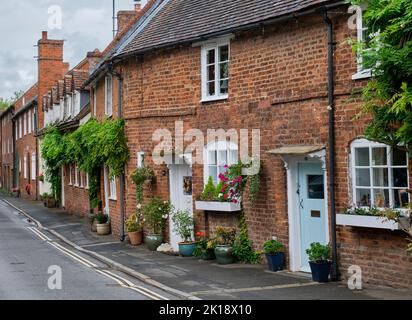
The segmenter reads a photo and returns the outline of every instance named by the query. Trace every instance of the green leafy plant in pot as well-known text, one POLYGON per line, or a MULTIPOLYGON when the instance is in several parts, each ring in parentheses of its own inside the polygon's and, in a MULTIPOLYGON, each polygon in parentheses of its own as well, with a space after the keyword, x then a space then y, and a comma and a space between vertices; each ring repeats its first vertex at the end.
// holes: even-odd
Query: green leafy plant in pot
POLYGON ((268 241, 263 244, 263 252, 265 253, 267 262, 268 262, 269 270, 275 272, 282 270, 283 270, 285 263, 285 246, 279 241, 275 239, 271 239, 273 240, 268 241))
POLYGON ((207 238, 205 233, 203 232, 197 232, 195 236, 199 239, 196 243, 196 247, 194 252, 194 256, 202 259, 207 261, 210 260, 215 260, 216 258, 214 251, 216 247, 216 239, 214 238, 207 238))
POLYGON ((194 220, 192 216, 189 211, 185 210, 186 211, 178 211, 174 212, 172 216, 172 220, 174 225, 174 231, 180 236, 183 241, 179 243, 179 253, 184 257, 192 257, 194 253, 196 246, 196 242, 193 241, 194 225, 194 220))
POLYGON ((109 235, 111 232, 111 228, 109 218, 109 216, 101 212, 99 212, 96 216, 95 218, 97 231, 97 234, 102 236, 109 235))
POLYGON ((313 281, 321 283, 329 282, 329 276, 331 271, 331 267, 332 263, 330 259, 331 257, 331 249, 330 245, 323 245, 319 243, 312 243, 309 249, 306 250, 306 252, 309 256, 309 263, 311 268, 313 281))
POLYGON ((143 218, 142 205, 138 203, 136 212, 126 219, 125 224, 130 243, 133 246, 140 246, 143 242, 143 231, 144 223, 143 218))
POLYGON ((234 263, 233 248, 234 243, 236 236, 236 229, 232 228, 227 228, 219 226, 220 227, 216 227, 215 233, 216 237, 217 245, 215 249, 215 253, 217 261, 220 265, 225 265, 234 263))
POLYGON ((144 208, 144 213, 145 221, 146 225, 150 228, 151 233, 150 233, 145 237, 145 241, 150 251, 156 251, 159 246, 163 243, 163 230, 165 223, 168 218, 172 208, 170 202, 162 200, 158 198, 153 198, 144 208))

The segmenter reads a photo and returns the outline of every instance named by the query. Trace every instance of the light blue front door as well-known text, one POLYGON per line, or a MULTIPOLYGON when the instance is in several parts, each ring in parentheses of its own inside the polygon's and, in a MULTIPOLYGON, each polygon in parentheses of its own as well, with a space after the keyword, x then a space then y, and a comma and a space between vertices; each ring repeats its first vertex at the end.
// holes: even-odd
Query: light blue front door
POLYGON ((298 194, 300 212, 301 240, 301 270, 303 271, 310 272, 309 261, 306 251, 310 246, 311 243, 318 242, 322 244, 327 244, 326 227, 325 192, 324 172, 320 163, 299 163, 298 185, 299 189, 298 194))

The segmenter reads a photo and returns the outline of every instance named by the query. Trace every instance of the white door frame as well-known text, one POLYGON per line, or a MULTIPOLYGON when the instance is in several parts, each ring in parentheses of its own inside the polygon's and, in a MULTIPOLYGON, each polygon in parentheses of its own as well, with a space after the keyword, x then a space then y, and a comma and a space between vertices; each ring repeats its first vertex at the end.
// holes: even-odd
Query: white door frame
POLYGON ((106 166, 103 167, 104 173, 104 190, 105 204, 104 213, 110 216, 110 211, 109 192, 109 176, 108 167, 106 166))
POLYGON ((301 268, 301 252, 307 248, 301 248, 301 224, 299 202, 299 198, 297 194, 299 177, 298 176, 298 168, 300 163, 321 163, 324 171, 325 185, 325 208, 326 216, 325 214, 326 238, 328 243, 330 241, 329 226, 328 186, 327 181, 328 181, 326 165, 326 150, 321 150, 321 151, 305 155, 283 155, 282 159, 285 163, 285 167, 287 171, 287 187, 288 209, 289 231, 289 243, 290 265, 290 270, 294 272, 302 271, 301 268))
MULTIPOLYGON (((176 190, 176 179, 180 173, 179 169, 185 166, 189 168, 191 172, 191 176, 193 177, 192 166, 189 164, 177 164, 175 165, 169 165, 168 167, 170 175, 169 176, 170 199, 171 203, 173 204, 180 201, 178 192, 182 192, 182 190, 176 190)), ((169 217, 169 226, 170 244, 176 252, 179 250, 177 243, 173 243, 173 237, 180 238, 173 230, 173 223, 170 215, 169 217)), ((190 212, 193 216, 194 213, 193 208, 193 194, 192 197, 192 202, 190 212)))

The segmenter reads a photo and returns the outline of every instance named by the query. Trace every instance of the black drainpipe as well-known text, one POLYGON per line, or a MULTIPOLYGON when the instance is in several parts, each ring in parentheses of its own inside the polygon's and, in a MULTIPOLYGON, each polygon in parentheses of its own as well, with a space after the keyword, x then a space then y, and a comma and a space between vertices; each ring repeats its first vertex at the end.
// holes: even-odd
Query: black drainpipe
POLYGON ((335 127, 334 116, 335 112, 334 105, 334 50, 335 42, 334 44, 333 24, 326 10, 323 13, 323 19, 327 26, 328 48, 328 102, 329 124, 329 135, 328 139, 329 151, 329 190, 331 215, 331 226, 332 230, 331 235, 332 255, 333 265, 332 263, 331 277, 333 281, 338 281, 339 276, 338 272, 337 253, 337 243, 336 220, 335 186, 335 127))
MULTIPOLYGON (((125 216, 125 176, 124 172, 119 176, 120 182, 120 241, 124 242, 126 238, 125 233, 125 228, 124 224, 125 216)), ((117 78, 118 112, 118 118, 121 119, 123 118, 122 101, 122 88, 123 78, 121 74, 113 70, 113 64, 109 64, 109 73, 117 78)))

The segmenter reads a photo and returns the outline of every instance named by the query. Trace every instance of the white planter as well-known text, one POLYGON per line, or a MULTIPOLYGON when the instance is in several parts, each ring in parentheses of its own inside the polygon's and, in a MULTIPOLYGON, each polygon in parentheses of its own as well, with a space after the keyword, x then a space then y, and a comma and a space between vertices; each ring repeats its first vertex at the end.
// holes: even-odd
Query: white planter
POLYGON ((392 221, 387 219, 383 217, 365 216, 357 215, 341 214, 337 214, 336 219, 337 225, 346 226, 360 227, 381 229, 394 230, 399 230, 403 229, 409 225, 408 218, 401 218, 399 222, 392 221))
POLYGON ((216 202, 200 201, 196 201, 195 206, 196 204, 196 210, 210 211, 223 212, 237 212, 241 211, 241 205, 239 202, 238 204, 227 202, 216 202))

